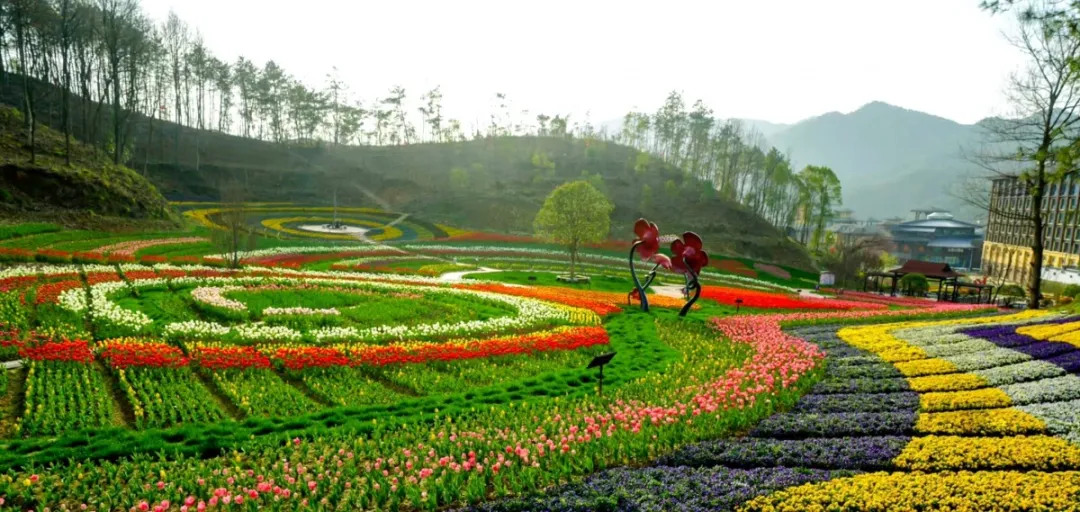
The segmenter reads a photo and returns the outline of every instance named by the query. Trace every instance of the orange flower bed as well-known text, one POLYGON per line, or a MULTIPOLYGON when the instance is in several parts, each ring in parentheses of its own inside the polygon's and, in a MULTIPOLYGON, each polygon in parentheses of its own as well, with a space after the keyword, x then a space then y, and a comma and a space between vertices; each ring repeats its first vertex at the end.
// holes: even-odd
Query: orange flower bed
MULTIPOLYGON (((592 311, 600 316, 621 311, 620 305, 626 303, 628 295, 615 292, 608 292, 581 290, 557 287, 534 286, 526 287, 509 286, 498 284, 479 284, 475 285, 456 285, 454 287, 531 298, 559 303, 592 311)), ((649 294, 649 304, 658 307, 681 308, 684 304, 683 300, 669 297, 649 294)))

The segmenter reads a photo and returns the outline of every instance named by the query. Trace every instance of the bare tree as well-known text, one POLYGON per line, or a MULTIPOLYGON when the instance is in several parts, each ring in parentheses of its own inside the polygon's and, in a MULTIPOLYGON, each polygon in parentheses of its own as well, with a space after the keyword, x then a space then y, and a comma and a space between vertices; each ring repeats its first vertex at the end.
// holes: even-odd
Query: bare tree
POLYGON ((988 212, 991 219, 1013 222, 1028 233, 1025 238, 1032 251, 1030 275, 1026 284, 1030 295, 1029 306, 1036 309, 1039 305, 1044 248, 1045 213, 1043 209, 1043 198, 1050 185, 1076 175, 1078 168, 1067 155, 1068 146, 1080 138, 1080 71, 1071 64, 1080 52, 1080 41, 1071 37, 1065 28, 1045 23, 1024 23, 1018 37, 1011 40, 1029 59, 1028 69, 1011 77, 1009 99, 1016 112, 1010 118, 984 123, 987 133, 986 144, 981 152, 969 158, 986 171, 981 186, 973 182, 960 194, 960 198, 988 212), (1009 208, 985 192, 985 178, 1015 178, 1031 202, 1023 208, 1009 208))

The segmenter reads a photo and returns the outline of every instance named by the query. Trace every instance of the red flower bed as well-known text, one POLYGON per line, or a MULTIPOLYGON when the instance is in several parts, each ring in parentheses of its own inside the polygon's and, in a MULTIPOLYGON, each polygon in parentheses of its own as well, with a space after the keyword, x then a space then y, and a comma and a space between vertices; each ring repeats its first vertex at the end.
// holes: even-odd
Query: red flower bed
POLYGON ((936 301, 911 297, 880 295, 873 293, 854 291, 844 291, 842 296, 846 299, 884 304, 889 304, 902 306, 923 307, 933 307, 936 301))
POLYGON ((430 361, 453 361, 458 360, 565 350, 572 350, 592 346, 609 344, 609 338, 604 328, 598 326, 577 328, 562 331, 546 332, 510 337, 471 341, 380 346, 368 345, 348 350, 350 356, 360 364, 375 366, 406 363, 422 363, 430 361))
POLYGON ((0 248, 0 261, 32 261, 34 258, 34 252, 26 249, 10 248, 0 248))
POLYGON ((152 270, 135 270, 133 271, 126 271, 124 275, 129 280, 136 280, 155 279, 160 277, 158 273, 152 270))
POLYGON ((166 257, 158 255, 146 255, 138 258, 141 263, 148 264, 157 264, 164 263, 167 261, 166 257))
POLYGON ((199 264, 203 261, 200 257, 196 256, 178 256, 171 258, 171 262, 186 264, 199 264))
POLYGON ((291 370, 301 370, 307 368, 317 368, 337 366, 348 366, 351 362, 342 352, 334 348, 320 347, 284 347, 273 349, 271 357, 276 360, 280 361, 285 368, 291 370))
POLYGON ((32 276, 16 276, 3 279, 0 279, 0 293, 1 293, 24 288, 29 286, 37 280, 37 276, 30 275, 32 276))
POLYGON ((710 266, 724 272, 751 278, 758 278, 758 273, 741 262, 742 261, 725 259, 723 260, 711 261, 710 266))
POLYGON ((481 284, 477 285, 455 285, 455 287, 467 289, 540 299, 589 310, 600 315, 605 315, 621 311, 621 309, 617 304, 625 302, 625 295, 617 293, 589 291, 555 287, 514 287, 497 284, 481 284))
POLYGON ((738 289, 714 286, 705 286, 702 291, 702 298, 711 300, 728 305, 736 305, 736 300, 742 299, 741 305, 745 307, 765 309, 830 309, 848 310, 857 308, 866 309, 885 309, 885 305, 828 299, 799 298, 792 296, 753 290, 738 289))
POLYGON ((56 304, 59 297, 65 291, 70 289, 82 287, 83 283, 79 280, 65 280, 45 284, 39 287, 36 292, 35 303, 39 305, 49 303, 56 304))
POLYGON ((402 252, 394 250, 387 250, 385 251, 364 252, 350 251, 346 251, 331 253, 309 254, 282 254, 252 258, 242 260, 242 263, 247 264, 270 266, 283 266, 297 268, 307 263, 311 263, 328 260, 357 257, 400 256, 402 252))
POLYGON ((251 346, 225 346, 223 347, 196 347, 192 352, 193 359, 200 367, 212 370, 259 368, 271 368, 271 360, 251 346))
POLYGON ((0 348, 9 348, 14 347, 18 350, 24 346, 24 342, 22 341, 21 332, 17 329, 6 324, 0 323, 0 348))
POLYGON ((131 367, 144 367, 173 368, 187 366, 190 361, 179 348, 162 342, 144 341, 133 339, 106 340, 99 349, 99 355, 109 367, 116 369, 121 369, 131 367))
POLYGON ((136 259, 133 254, 114 253, 110 253, 107 257, 107 261, 110 263, 134 263, 136 259))
POLYGON ((114 272, 95 272, 86 274, 86 283, 91 286, 97 284, 108 282, 122 281, 122 279, 118 273, 114 272))
POLYGON ((86 341, 82 340, 66 341, 27 345, 19 351, 22 358, 38 361, 70 361, 88 363, 93 362, 93 356, 86 341))
POLYGON ((37 251, 35 256, 37 260, 45 262, 61 263, 70 262, 71 260, 71 254, 67 252, 53 249, 41 249, 37 251))
POLYGON ((159 269, 155 271, 159 277, 172 278, 177 278, 187 276, 188 274, 186 271, 173 269, 159 269))
POLYGON ((104 254, 96 252, 84 252, 80 251, 71 253, 71 258, 73 262, 82 263, 93 263, 102 264, 106 262, 106 258, 104 254))

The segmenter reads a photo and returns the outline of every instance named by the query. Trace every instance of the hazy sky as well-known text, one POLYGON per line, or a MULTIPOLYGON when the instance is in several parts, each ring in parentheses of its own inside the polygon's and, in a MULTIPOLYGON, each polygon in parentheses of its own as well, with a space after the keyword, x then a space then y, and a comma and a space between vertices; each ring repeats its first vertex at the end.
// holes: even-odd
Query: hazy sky
POLYGON ((260 63, 272 59, 309 85, 322 85, 333 65, 364 103, 385 95, 390 86, 401 84, 413 100, 435 85, 442 85, 445 114, 469 125, 477 120, 484 124, 494 104, 494 92, 506 92, 515 112, 574 114, 572 120, 583 120, 588 110, 593 123, 618 118, 633 108, 654 111, 671 89, 682 90, 688 104, 700 97, 721 117, 741 117, 788 123, 830 111, 849 112, 870 101, 879 100, 969 123, 990 115, 1009 113, 1002 96, 1008 74, 1022 66, 1023 58, 1000 35, 1011 24, 1008 15, 993 16, 978 9, 978 0, 827 0, 579 1, 255 0, 141 0, 148 14, 160 22, 171 8, 192 27, 200 30, 207 45, 220 58, 231 61, 241 54, 260 63))

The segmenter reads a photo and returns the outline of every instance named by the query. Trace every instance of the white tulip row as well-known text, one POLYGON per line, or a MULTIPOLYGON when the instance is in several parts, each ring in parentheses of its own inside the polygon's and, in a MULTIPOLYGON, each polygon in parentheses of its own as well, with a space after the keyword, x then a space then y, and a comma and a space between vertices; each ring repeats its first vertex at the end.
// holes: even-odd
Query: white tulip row
POLYGON ((316 309, 304 307, 268 307, 263 309, 262 314, 265 316, 288 315, 341 315, 340 311, 335 308, 326 308, 316 309))
MULTIPOLYGON (((398 283, 345 280, 339 278, 347 276, 354 278, 363 274, 338 272, 308 273, 328 276, 299 278, 288 276, 296 272, 287 269, 265 269, 281 277, 182 277, 168 280, 162 278, 132 281, 131 288, 166 286, 181 287, 195 285, 197 291, 201 290, 199 299, 216 305, 245 306, 220 294, 231 289, 241 289, 245 285, 263 285, 267 284, 292 285, 307 284, 375 289, 398 292, 461 294, 508 304, 518 311, 517 315, 480 320, 407 326, 382 326, 364 329, 352 327, 322 328, 310 334, 318 341, 379 341, 387 339, 405 339, 449 335, 467 335, 511 329, 526 329, 557 320, 572 322, 577 311, 570 308, 552 305, 535 299, 503 295, 493 293, 444 287, 421 287, 398 283)), ((296 340, 305 335, 291 328, 254 323, 232 326, 202 321, 173 322, 164 327, 164 333, 172 336, 194 338, 218 338, 231 335, 249 341, 296 340)), ((123 282, 98 283, 90 287, 91 302, 89 306, 94 317, 137 330, 151 324, 152 320, 143 313, 122 308, 109 298, 130 286, 123 282)), ((85 295, 80 288, 77 294, 70 290, 60 297, 63 305, 74 312, 87 309, 85 295)), ((300 308, 280 308, 281 313, 269 308, 269 314, 295 314, 300 308)), ((312 310, 312 314, 335 314, 325 310, 312 310)))
POLYGON ((242 286, 234 286, 218 287, 208 286, 206 287, 199 287, 192 290, 191 295, 194 300, 216 307, 237 311, 244 311, 248 309, 245 304, 228 298, 224 296, 225 292, 243 290, 242 286))

